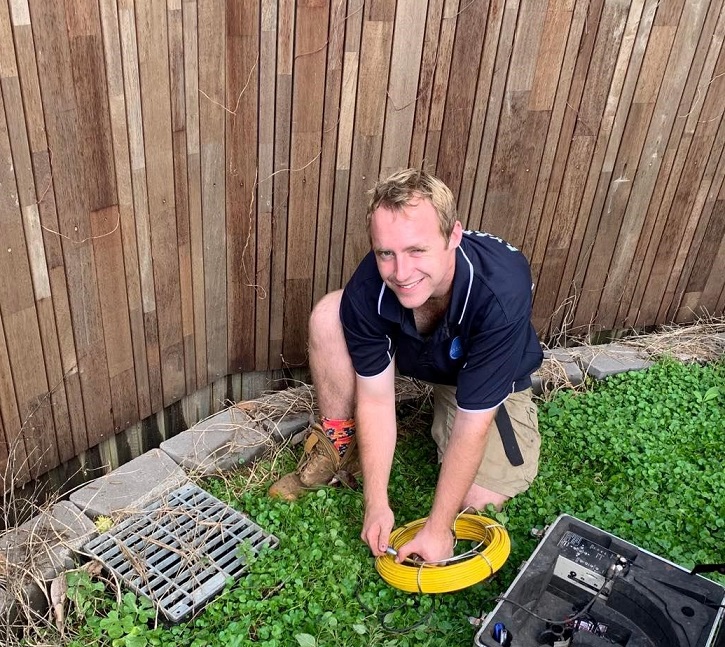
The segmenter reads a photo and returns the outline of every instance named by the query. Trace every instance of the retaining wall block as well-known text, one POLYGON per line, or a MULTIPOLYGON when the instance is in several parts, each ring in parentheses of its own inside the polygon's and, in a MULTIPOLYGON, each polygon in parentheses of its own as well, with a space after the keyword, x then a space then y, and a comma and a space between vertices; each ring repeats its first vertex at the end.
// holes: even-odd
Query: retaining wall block
POLYGON ((585 374, 590 375, 596 379, 601 379, 616 374, 629 371, 647 369, 655 363, 638 349, 618 344, 608 344, 599 346, 585 347, 575 350, 581 367, 585 374))
POLYGON ((48 584, 57 576, 76 565, 74 554, 90 539, 97 534, 94 524, 71 502, 61 501, 20 526, 9 531, 0 540, 0 561, 3 565, 0 581, 0 616, 10 625, 18 615, 19 604, 39 614, 45 613, 48 606, 48 584))
MULTIPOLYGON (((180 465, 189 471, 199 475, 206 475, 221 472, 255 460, 282 438, 279 425, 270 420, 271 425, 265 425, 263 421, 254 420, 243 410, 235 406, 231 407, 200 422, 181 434, 161 443, 161 449, 180 465)), ((294 421, 292 426, 282 426, 282 430, 287 434, 293 433, 293 429, 299 426, 300 420, 294 421)))
POLYGON ((166 453, 159 449, 153 449, 71 494, 69 499, 88 516, 93 519, 101 515, 118 517, 141 510, 146 505, 182 485, 188 481, 186 474, 166 453))

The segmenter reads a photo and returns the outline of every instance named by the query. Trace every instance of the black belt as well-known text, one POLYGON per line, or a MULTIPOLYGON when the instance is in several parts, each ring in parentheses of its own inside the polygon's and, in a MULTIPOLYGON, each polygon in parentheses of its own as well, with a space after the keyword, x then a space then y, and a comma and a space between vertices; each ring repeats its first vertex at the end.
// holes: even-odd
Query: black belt
POLYGON ((523 464, 524 460, 519 447, 513 428, 510 417, 503 403, 499 407, 495 418, 497 427, 500 435, 505 453, 511 465, 515 467, 523 464))

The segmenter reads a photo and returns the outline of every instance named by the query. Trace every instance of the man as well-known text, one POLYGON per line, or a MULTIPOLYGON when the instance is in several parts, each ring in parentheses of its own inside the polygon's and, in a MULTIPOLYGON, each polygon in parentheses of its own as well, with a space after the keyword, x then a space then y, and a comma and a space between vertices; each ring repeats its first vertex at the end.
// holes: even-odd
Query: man
POLYGON ((396 440, 394 380, 396 371, 433 384, 435 405, 432 434, 438 446, 441 469, 431 512, 417 536, 398 551, 398 562, 414 552, 428 562, 450 558, 454 544, 451 529, 458 513, 467 508, 482 510, 489 504, 500 507, 507 499, 527 489, 537 472, 540 441, 535 406, 531 400, 531 373, 541 364, 542 352, 531 323, 531 277, 527 261, 517 249, 498 238, 478 232, 464 232, 457 218, 453 195, 443 182, 423 171, 408 168, 377 184, 367 215, 372 251, 365 257, 344 290, 328 294, 314 307, 310 320, 310 366, 322 418, 306 445, 306 457, 296 473, 286 476, 269 490, 271 495, 293 498, 304 488, 331 481, 344 470, 354 470, 358 449, 363 478, 365 514, 361 536, 376 557, 385 552, 394 521, 387 491, 396 440))

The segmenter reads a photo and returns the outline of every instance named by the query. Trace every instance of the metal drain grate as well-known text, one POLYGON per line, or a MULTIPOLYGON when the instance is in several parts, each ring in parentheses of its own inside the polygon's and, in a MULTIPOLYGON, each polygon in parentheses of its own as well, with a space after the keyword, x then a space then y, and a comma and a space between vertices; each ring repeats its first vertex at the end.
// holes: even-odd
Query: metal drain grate
POLYGON ((194 484, 189 484, 179 488, 85 545, 85 549, 138 594, 148 597, 170 621, 178 622, 199 608, 223 588, 228 578, 237 578, 247 571, 243 549, 256 555, 265 546, 276 547, 279 542, 276 537, 264 531, 247 517, 228 506, 194 484))

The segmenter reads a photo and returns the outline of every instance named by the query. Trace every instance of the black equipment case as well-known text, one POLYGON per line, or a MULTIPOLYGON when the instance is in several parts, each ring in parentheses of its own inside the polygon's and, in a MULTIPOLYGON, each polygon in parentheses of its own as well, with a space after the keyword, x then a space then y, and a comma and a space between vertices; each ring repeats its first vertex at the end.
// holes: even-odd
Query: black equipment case
POLYGON ((527 647, 546 645, 557 647, 581 646, 600 647, 615 645, 626 647, 717 647, 725 644, 724 608, 725 589, 714 581, 702 577, 571 516, 561 515, 546 531, 532 555, 523 565, 518 575, 492 612, 483 616, 474 641, 476 647, 504 645, 527 647))

